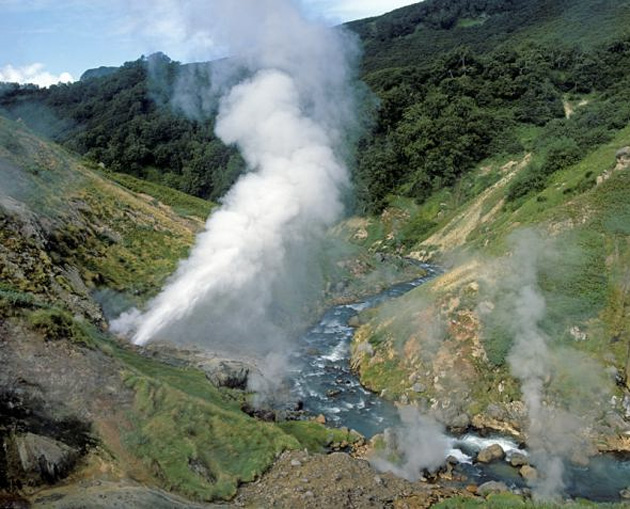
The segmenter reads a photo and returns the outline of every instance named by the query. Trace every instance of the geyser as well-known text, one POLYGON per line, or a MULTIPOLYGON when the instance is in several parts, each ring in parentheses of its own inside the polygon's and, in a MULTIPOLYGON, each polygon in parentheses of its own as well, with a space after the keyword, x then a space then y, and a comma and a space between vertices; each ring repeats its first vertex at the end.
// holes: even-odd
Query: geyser
POLYGON ((161 339, 253 349, 258 353, 268 354, 287 344, 283 330, 289 309, 298 313, 304 289, 314 290, 321 281, 311 273, 318 244, 326 228, 338 219, 343 211, 342 196, 348 184, 348 172, 343 159, 347 136, 355 124, 352 62, 356 53, 352 39, 341 31, 306 21, 295 4, 288 0, 248 0, 239 2, 239 9, 230 1, 204 3, 192 2, 178 16, 196 40, 212 40, 212 44, 230 48, 240 69, 246 69, 247 78, 226 91, 220 103, 215 133, 226 143, 238 146, 249 168, 223 200, 221 207, 208 219, 205 231, 199 235, 188 259, 182 262, 168 284, 143 312, 134 309, 112 322, 112 330, 131 335, 137 345, 161 339), (199 19, 212 20, 205 29, 199 19), (206 29, 208 37, 198 37, 206 29))

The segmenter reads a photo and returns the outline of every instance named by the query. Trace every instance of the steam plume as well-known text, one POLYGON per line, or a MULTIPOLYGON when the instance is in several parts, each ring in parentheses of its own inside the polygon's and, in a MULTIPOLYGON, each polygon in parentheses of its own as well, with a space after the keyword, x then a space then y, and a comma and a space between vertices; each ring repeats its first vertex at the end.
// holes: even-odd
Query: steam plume
MULTIPOLYGON (((556 258, 551 245, 533 231, 526 230, 512 236, 513 254, 501 272, 507 275, 501 283, 503 289, 501 297, 510 317, 510 327, 514 342, 507 359, 513 375, 520 380, 522 396, 528 412, 527 440, 533 461, 539 472, 539 479, 533 482, 534 495, 542 500, 560 496, 564 487, 564 461, 569 458, 577 451, 586 449, 580 435, 586 425, 584 412, 579 418, 570 408, 564 409, 560 405, 570 407, 570 401, 554 401, 546 394, 548 385, 557 374, 561 377, 564 369, 562 361, 550 347, 550 339, 540 325, 545 317, 547 309, 546 301, 538 284, 538 273, 542 265, 556 258)), ((573 355, 572 370, 580 370, 580 364, 573 355)), ((594 392, 599 393, 598 385, 589 383, 594 392)), ((590 366, 590 370, 597 371, 597 366, 590 366)))
POLYGON ((435 471, 444 463, 449 450, 449 443, 444 431, 443 426, 431 418, 420 413, 418 409, 412 406, 399 407, 401 427, 393 429, 388 429, 385 434, 385 448, 374 452, 369 462, 378 470, 384 472, 391 472, 398 476, 411 481, 415 481, 419 479, 424 470, 435 471))
POLYGON ((292 309, 298 313, 304 288, 318 288, 317 281, 310 272, 318 240, 326 227, 338 219, 343 210, 342 195, 349 178, 343 161, 344 135, 354 123, 351 65, 354 51, 346 35, 306 21, 290 0, 247 0, 236 2, 225 0, 209 3, 207 12, 202 12, 202 2, 192 2, 178 16, 195 41, 212 38, 213 45, 227 47, 238 56, 239 64, 247 70, 248 78, 230 89, 221 99, 215 132, 225 143, 237 145, 251 171, 239 180, 225 198, 220 209, 212 215, 187 260, 181 263, 174 277, 143 313, 135 311, 122 316, 112 324, 114 331, 133 333, 133 343, 142 344, 157 338, 203 342, 228 342, 240 348, 246 345, 265 353, 272 352, 283 338, 283 324, 292 309))

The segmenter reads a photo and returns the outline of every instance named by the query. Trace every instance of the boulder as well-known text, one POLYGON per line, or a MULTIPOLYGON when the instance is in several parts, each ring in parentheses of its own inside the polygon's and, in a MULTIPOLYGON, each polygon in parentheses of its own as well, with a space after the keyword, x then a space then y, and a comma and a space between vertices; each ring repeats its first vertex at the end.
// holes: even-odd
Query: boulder
POLYGON ((214 385, 218 387, 224 387, 245 390, 247 387, 248 379, 250 372, 250 366, 246 363, 241 361, 231 360, 213 359, 203 363, 199 366, 204 372, 209 381, 214 385))
POLYGON ((8 477, 17 480, 22 484, 37 485, 44 483, 53 483, 67 476, 74 466, 79 456, 78 451, 71 447, 61 442, 48 437, 31 433, 25 433, 11 436, 5 444, 8 462, 8 477))
POLYGON ((478 494, 485 497, 491 494, 504 493, 509 491, 508 487, 505 483, 496 481, 489 481, 479 486, 477 490, 478 494))
POLYGON ((522 466, 529 465, 529 461, 528 457, 521 453, 516 452, 512 454, 509 461, 512 466, 517 468, 522 466))
POLYGON ((533 467, 529 465, 525 465, 520 468, 519 472, 522 478, 529 482, 530 482, 534 481, 538 479, 538 474, 537 470, 533 467))
POLYGON ((616 152, 616 158, 617 160, 626 159, 630 159, 630 146, 625 146, 627 147, 623 147, 616 152))
POLYGON ((466 429, 470 427, 471 423, 470 417, 464 413, 460 413, 453 417, 448 424, 449 428, 453 430, 458 432, 462 432, 466 430, 466 429))
POLYGON ((625 500, 630 500, 630 485, 628 488, 624 489, 619 492, 620 497, 625 500))
POLYGON ((505 457, 505 453, 502 447, 498 444, 494 444, 480 451, 477 457, 477 462, 484 463, 490 463, 490 462, 503 459, 505 457))

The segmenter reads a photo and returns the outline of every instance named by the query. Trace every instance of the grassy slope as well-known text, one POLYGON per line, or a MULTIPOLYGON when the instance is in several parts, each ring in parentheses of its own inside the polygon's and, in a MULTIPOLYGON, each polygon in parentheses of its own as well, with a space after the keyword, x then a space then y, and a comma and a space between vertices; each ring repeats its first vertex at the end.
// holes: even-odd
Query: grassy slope
POLYGON ((20 125, 0 117, 0 160, 4 185, 0 189, 0 316, 18 327, 22 326, 50 340, 69 340, 79 356, 84 347, 99 351, 118 362, 123 383, 136 395, 130 408, 121 409, 121 419, 112 428, 107 415, 98 416, 94 425, 108 455, 102 461, 113 462, 122 473, 195 499, 208 500, 233 497, 239 482, 250 481, 265 470, 282 450, 307 446, 314 451, 349 438, 345 433, 330 431, 315 423, 303 422, 279 425, 257 421, 240 411, 241 395, 215 389, 199 370, 166 366, 116 342, 96 326, 101 321, 100 312, 89 293, 103 286, 127 295, 129 301, 143 301, 154 294, 187 251, 212 204, 125 176, 109 175, 88 168, 62 148, 39 139, 20 125))
MULTIPOLYGON (((547 302, 547 315, 540 326, 552 337, 553 349, 575 353, 577 359, 593 360, 602 368, 613 368, 622 375, 626 370, 630 327, 628 276, 630 272, 630 171, 626 168, 594 188, 594 179, 615 166, 615 153, 620 147, 630 145, 630 126, 618 132, 612 141, 594 150, 579 163, 556 173, 543 191, 515 205, 506 206, 504 200, 509 183, 523 168, 526 162, 491 161, 479 168, 475 176, 462 183, 470 197, 462 204, 456 189, 442 192, 420 207, 402 199, 395 202, 381 217, 363 221, 360 228, 348 228, 348 235, 360 238, 368 248, 394 250, 420 257, 433 256, 451 264, 452 269, 433 283, 412 292, 398 302, 392 311, 385 309, 362 317, 368 323, 359 330, 355 347, 355 364, 367 386, 377 391, 385 390, 392 399, 404 397, 431 405, 444 400, 451 402, 456 411, 482 415, 491 404, 503 406, 502 426, 508 429, 519 424, 510 416, 518 412, 519 388, 509 373, 504 359, 513 339, 479 315, 479 303, 490 298, 484 291, 483 275, 509 252, 508 236, 514 231, 532 227, 542 232, 560 255, 551 266, 539 268, 538 282, 547 302), (413 224, 430 221, 433 226, 429 231, 414 234, 413 224), (570 331, 574 326, 586 334, 586 340, 575 340, 570 331), (421 382, 426 388, 421 394, 412 389, 414 382, 421 382)), ((561 399, 581 384, 567 370, 548 386, 549 393, 561 399)), ((492 295, 495 305, 501 295, 492 295)))

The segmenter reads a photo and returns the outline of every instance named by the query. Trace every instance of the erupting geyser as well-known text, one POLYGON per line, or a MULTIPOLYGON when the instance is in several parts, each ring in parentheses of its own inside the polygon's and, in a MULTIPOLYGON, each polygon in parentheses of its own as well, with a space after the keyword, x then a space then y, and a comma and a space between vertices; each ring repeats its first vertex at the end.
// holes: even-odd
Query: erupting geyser
MULTIPOLYGON (((208 32, 231 50, 249 77, 226 92, 220 104, 215 133, 226 143, 238 145, 250 171, 239 180, 225 198, 219 210, 213 213, 187 260, 181 263, 175 275, 143 313, 134 310, 121 316, 111 326, 116 331, 133 335, 134 344, 144 344, 154 339, 187 340, 204 343, 224 343, 255 348, 258 352, 269 353, 276 350, 283 336, 277 309, 283 299, 295 299, 303 287, 312 287, 314 283, 308 276, 309 258, 325 228, 338 220, 343 210, 342 195, 348 183, 348 173, 342 157, 346 135, 354 124, 353 75, 351 63, 355 53, 353 44, 344 32, 306 21, 290 0, 247 0, 238 2, 239 10, 234 9, 234 2, 209 2, 206 17, 222 24, 222 30, 208 32)), ((193 2, 183 17, 195 36, 204 29, 199 24, 200 4, 193 2)))

